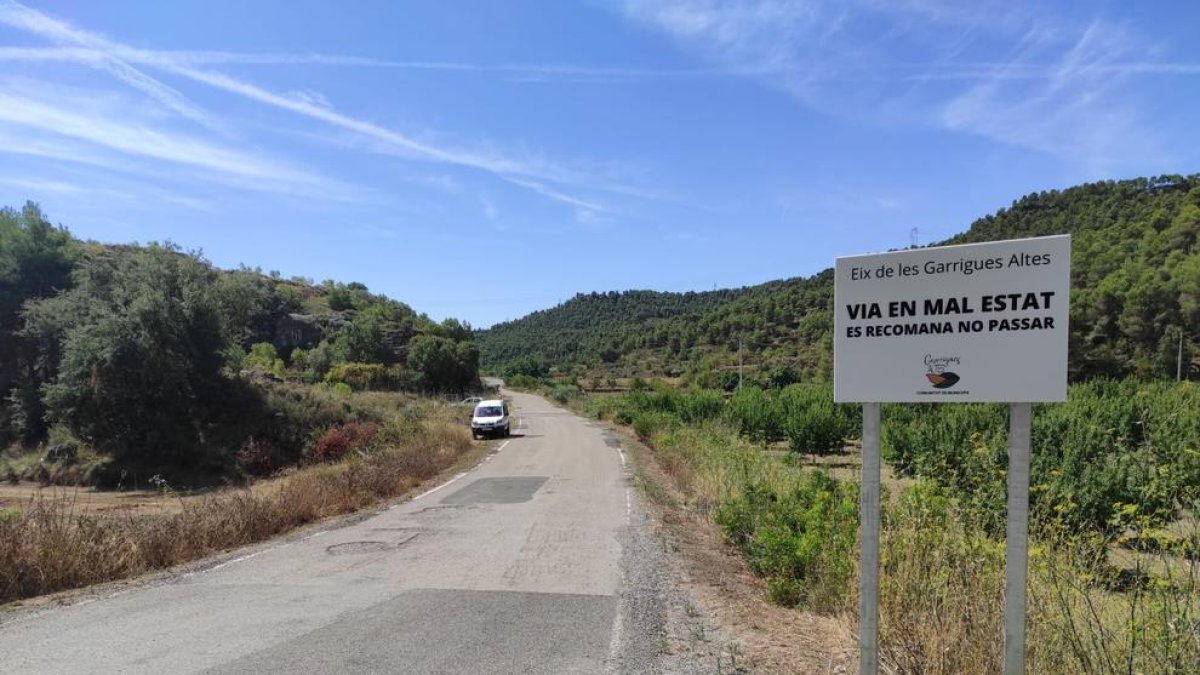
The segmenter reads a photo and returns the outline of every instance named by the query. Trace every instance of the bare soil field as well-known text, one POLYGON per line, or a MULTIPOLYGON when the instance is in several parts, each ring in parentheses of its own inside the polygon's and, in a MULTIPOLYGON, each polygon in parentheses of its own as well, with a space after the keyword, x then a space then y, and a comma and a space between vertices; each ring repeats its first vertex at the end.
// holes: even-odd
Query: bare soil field
POLYGON ((21 482, 17 484, 0 484, 0 510, 24 508, 33 503, 60 504, 71 507, 78 514, 133 516, 156 515, 167 513, 178 513, 182 507, 182 500, 194 499, 198 496, 183 496, 149 490, 127 491, 106 491, 80 487, 44 486, 34 482, 21 482))

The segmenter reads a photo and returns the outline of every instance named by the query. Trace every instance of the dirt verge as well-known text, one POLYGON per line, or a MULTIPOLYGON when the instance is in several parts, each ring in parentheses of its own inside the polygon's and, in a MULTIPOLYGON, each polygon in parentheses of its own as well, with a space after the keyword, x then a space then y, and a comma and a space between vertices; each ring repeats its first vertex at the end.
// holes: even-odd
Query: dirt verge
POLYGON ((663 546, 672 554, 668 556, 679 592, 668 609, 667 644, 669 652, 688 655, 690 660, 713 663, 716 672, 835 674, 851 672, 856 667, 855 640, 847 617, 830 617, 769 604, 764 584, 748 567, 741 555, 727 542, 717 526, 688 507, 687 498, 655 459, 654 452, 622 427, 607 424, 629 450, 637 475, 637 484, 663 546))

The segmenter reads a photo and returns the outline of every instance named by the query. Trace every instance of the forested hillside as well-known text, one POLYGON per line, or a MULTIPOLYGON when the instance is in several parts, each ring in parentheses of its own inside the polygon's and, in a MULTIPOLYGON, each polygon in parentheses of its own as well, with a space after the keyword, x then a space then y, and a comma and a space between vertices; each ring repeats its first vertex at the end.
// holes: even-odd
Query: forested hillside
MULTIPOLYGON (((1200 174, 1102 182, 1028 195, 994 214, 977 220, 962 234, 934 246, 1065 233, 1073 234, 1071 374, 1075 381, 1097 376, 1174 376, 1179 330, 1184 332, 1185 369, 1195 377, 1194 357, 1200 338, 1200 174)), ((831 365, 832 271, 827 270, 811 277, 783 280, 741 289, 682 294, 639 291, 581 294, 563 304, 478 333, 483 367, 500 373, 536 375, 552 367, 610 375, 686 375, 707 386, 732 385, 740 342, 749 375, 761 379, 826 378, 831 365)))
POLYGON ((0 213, 0 449, 49 448, 47 456, 71 458, 84 449, 111 460, 113 470, 136 468, 214 477, 228 474, 237 463, 246 470, 287 464, 312 451, 312 434, 360 415, 337 395, 355 388, 460 394, 478 383, 478 355, 470 327, 451 319, 439 324, 402 303, 368 291, 362 284, 289 280, 254 269, 218 270, 202 257, 170 245, 113 246, 75 240, 65 228, 52 225, 35 204, 0 213))

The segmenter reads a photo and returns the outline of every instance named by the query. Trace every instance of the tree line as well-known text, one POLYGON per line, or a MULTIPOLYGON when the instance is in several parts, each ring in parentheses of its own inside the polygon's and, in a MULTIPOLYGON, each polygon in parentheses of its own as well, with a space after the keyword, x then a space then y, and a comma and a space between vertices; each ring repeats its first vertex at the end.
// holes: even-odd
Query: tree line
MULTIPOLYGON (((966 232, 934 246, 1070 233, 1073 237, 1070 367, 1072 382, 1099 377, 1174 377, 1182 334, 1184 377, 1199 375, 1195 359, 1200 339, 1200 175, 1173 175, 1118 181, 1106 181, 1028 195, 993 214, 975 221, 966 232)), ((832 362, 832 269, 809 277, 781 280, 747 288, 683 294, 640 291, 580 294, 563 304, 478 332, 483 367, 502 373, 538 376, 553 368, 625 375, 685 376, 704 387, 727 384, 741 357, 751 377, 767 379, 774 370, 789 369, 808 379, 828 379, 832 362)))

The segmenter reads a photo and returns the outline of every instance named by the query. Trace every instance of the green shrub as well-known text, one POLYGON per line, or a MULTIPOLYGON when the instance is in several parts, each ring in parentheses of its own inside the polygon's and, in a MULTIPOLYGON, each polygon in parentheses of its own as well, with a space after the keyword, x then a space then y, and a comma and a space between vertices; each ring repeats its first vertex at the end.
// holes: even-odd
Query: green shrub
POLYGON ((541 385, 541 381, 531 376, 523 374, 516 374, 506 380, 506 384, 511 388, 526 391, 530 391, 537 390, 541 385))
POLYGON ((384 388, 388 378, 385 366, 378 364, 356 363, 342 363, 334 366, 325 374, 324 380, 329 383, 344 383, 352 389, 359 391, 384 388))
POLYGON ((256 395, 260 401, 258 411, 247 413, 246 418, 233 425, 244 434, 236 447, 245 454, 237 458, 254 467, 250 472, 266 472, 299 461, 313 452, 317 435, 328 429, 352 422, 375 422, 377 416, 345 399, 350 392, 347 386, 344 394, 319 388, 292 384, 271 384, 256 395))
POLYGON ((772 601, 791 606, 803 606, 820 611, 834 610, 843 602, 852 574, 852 553, 857 536, 858 514, 858 493, 856 484, 836 480, 822 472, 813 472, 800 484, 790 490, 781 490, 777 483, 746 483, 738 496, 721 504, 715 512, 715 519, 733 543, 743 552, 754 571, 765 579, 772 601))
POLYGON ((783 417, 783 430, 789 441, 791 451, 818 454, 840 450, 845 446, 846 438, 856 435, 858 419, 852 406, 834 404, 831 390, 827 385, 821 387, 794 385, 786 388, 778 396, 783 417))
POLYGON ((617 413, 620 409, 624 401, 624 397, 618 396, 590 396, 586 401, 585 409, 588 415, 602 420, 607 419, 614 419, 617 413))
POLYGON ((728 406, 728 418, 741 434, 756 442, 766 443, 781 437, 783 428, 783 415, 778 400, 757 387, 745 387, 734 394, 728 406))
POLYGON ((300 371, 304 371, 308 369, 309 365, 308 359, 309 351, 302 348, 294 348, 289 355, 290 366, 295 370, 300 371))
MULTIPOLYGON (((1078 531, 1111 532, 1121 529, 1121 510, 1131 504, 1151 524, 1168 523, 1180 509, 1200 499, 1200 390, 1192 383, 1099 380, 1071 386, 1067 403, 1039 405, 1034 408, 1031 477, 1031 515, 1035 526, 1057 525, 1078 531)), ((884 457, 903 474, 929 477, 948 487, 997 534, 1003 530, 1005 499, 1004 477, 1007 467, 1007 410, 1003 405, 970 404, 962 405, 886 405, 883 429, 884 457)))
POLYGON ((724 413, 726 407, 725 400, 721 393, 713 390, 692 390, 679 396, 676 402, 675 411, 683 422, 693 424, 718 418, 724 413))
POLYGON ((657 411, 638 412, 632 419, 633 428, 638 438, 644 441, 651 441, 657 432, 677 427, 679 423, 677 418, 668 413, 657 411))
POLYGON ((579 397, 580 391, 579 387, 573 384, 558 384, 549 390, 550 397, 557 402, 565 404, 579 397))
POLYGON ((278 356, 274 344, 267 342, 263 342, 252 345, 251 349, 242 361, 242 368, 256 368, 282 376, 284 371, 284 363, 278 356))

